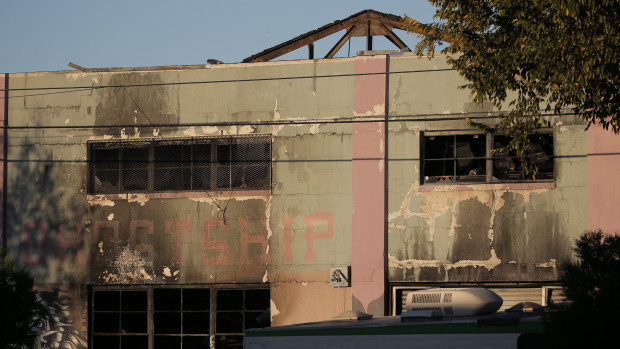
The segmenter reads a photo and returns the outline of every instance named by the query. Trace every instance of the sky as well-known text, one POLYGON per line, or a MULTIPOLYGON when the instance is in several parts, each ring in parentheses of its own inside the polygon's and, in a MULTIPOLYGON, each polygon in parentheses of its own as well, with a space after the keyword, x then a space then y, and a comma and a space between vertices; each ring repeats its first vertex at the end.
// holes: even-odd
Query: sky
MULTIPOLYGON (((226 63, 238 63, 245 58, 322 26, 344 18, 363 10, 370 9, 401 16, 405 14, 423 23, 432 22, 435 8, 425 0, 231 0, 54 0, 1 0, 0 9, 0 73, 70 70, 69 61, 86 68, 129 67, 204 64, 207 59, 217 59, 226 63)), ((344 31, 315 42, 315 57, 323 57, 344 33, 344 31)), ((336 57, 353 56, 365 46, 365 38, 354 38, 349 45, 345 44, 336 57)), ((417 40, 415 36, 399 30, 394 31, 412 50, 417 40)), ((301 48, 278 59, 307 59, 307 48, 301 48)), ((373 49, 398 49, 382 37, 373 41, 373 49)))

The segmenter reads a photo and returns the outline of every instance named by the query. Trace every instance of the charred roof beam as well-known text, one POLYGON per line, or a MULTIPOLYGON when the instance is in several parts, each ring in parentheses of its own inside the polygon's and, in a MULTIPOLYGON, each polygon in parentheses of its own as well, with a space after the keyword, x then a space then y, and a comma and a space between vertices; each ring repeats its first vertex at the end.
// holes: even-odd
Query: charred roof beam
POLYGON ((404 30, 405 24, 399 16, 379 12, 372 10, 364 10, 345 19, 337 21, 314 30, 283 43, 270 48, 243 60, 243 62, 263 62, 272 60, 304 46, 308 46, 310 59, 314 58, 314 47, 309 45, 325 37, 336 33, 342 30, 348 30, 345 34, 326 55, 325 58, 333 58, 346 41, 352 37, 362 36, 367 38, 367 50, 372 50, 372 36, 376 36, 380 35, 385 36, 388 40, 401 49, 408 49, 405 43, 391 31, 395 28, 404 30))

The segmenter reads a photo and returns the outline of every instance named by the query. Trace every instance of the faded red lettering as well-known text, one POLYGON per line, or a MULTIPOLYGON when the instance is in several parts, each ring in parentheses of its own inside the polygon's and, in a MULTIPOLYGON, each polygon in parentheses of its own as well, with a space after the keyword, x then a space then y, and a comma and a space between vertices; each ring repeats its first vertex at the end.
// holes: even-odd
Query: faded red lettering
POLYGON ((185 231, 185 234, 191 234, 191 219, 176 219, 172 220, 166 220, 165 225, 165 234, 169 235, 173 233, 174 228, 174 263, 178 263, 180 266, 184 266, 184 259, 182 254, 182 250, 183 240, 182 232, 185 231))
POLYGON ((316 262, 316 253, 314 249, 314 241, 317 239, 328 239, 333 237, 333 212, 318 212, 313 214, 304 215, 304 223, 306 227, 306 233, 303 235, 306 239, 306 245, 305 262, 312 261, 316 262), (321 232, 315 232, 315 225, 320 222, 327 222, 327 231, 321 232))
POLYGON ((284 250, 282 260, 283 263, 288 262, 294 262, 292 248, 292 241, 293 239, 291 230, 293 221, 293 216, 282 216, 282 223, 284 227, 284 236, 283 234, 284 250))
POLYGON ((85 223, 75 223, 76 238, 73 240, 65 240, 65 236, 66 224, 60 224, 58 234, 58 259, 60 264, 66 264, 65 255, 65 249, 70 248, 75 248, 76 252, 73 263, 76 264, 81 264, 84 262, 83 255, 83 234, 85 227, 85 223))
POLYGON ((211 227, 222 226, 226 230, 228 229, 228 225, 222 219, 214 218, 204 219, 202 237, 201 241, 203 250, 211 250, 220 252, 220 257, 210 257, 206 254, 202 254, 203 265, 227 265, 229 256, 228 243, 227 241, 218 240, 214 239, 210 240, 210 231, 211 227))
POLYGON ((242 256, 241 254, 241 264, 246 265, 252 264, 251 263, 248 250, 248 244, 261 244, 261 250, 260 263, 270 263, 270 255, 267 254, 267 249, 269 244, 268 233, 266 226, 266 217, 261 217, 262 229, 261 234, 248 234, 249 217, 245 218, 239 218, 239 227, 241 235, 240 239, 242 256))
MULTIPOLYGON (((115 248, 118 244, 119 238, 119 221, 95 221, 93 227, 94 231, 94 235, 96 243, 99 244, 99 243, 103 244, 102 236, 102 230, 107 229, 112 229, 112 241, 115 248)), ((102 245, 99 248, 100 251, 107 247, 102 245)))
POLYGON ((129 243, 135 246, 136 250, 141 252, 152 258, 154 257, 154 249, 151 244, 143 243, 138 243, 137 229, 142 228, 147 228, 147 235, 153 235, 153 220, 132 220, 130 223, 130 230, 129 243))
POLYGON ((22 260, 25 265, 37 265, 46 263, 46 245, 45 247, 48 227, 47 223, 41 222, 38 223, 30 222, 24 224, 24 228, 22 238, 22 260), (39 256, 31 257, 30 252, 31 242, 31 237, 36 240, 35 246, 39 256))

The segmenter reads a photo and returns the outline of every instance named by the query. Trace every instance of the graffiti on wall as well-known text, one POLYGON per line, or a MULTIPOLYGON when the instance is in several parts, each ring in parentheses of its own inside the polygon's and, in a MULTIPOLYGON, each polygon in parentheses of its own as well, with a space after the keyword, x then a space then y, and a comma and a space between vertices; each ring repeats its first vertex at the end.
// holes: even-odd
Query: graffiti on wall
POLYGON ((41 344, 40 348, 51 349, 83 349, 87 348, 87 343, 75 321, 71 313, 72 299, 65 295, 59 295, 59 289, 49 292, 36 292, 36 303, 35 314, 31 325, 32 333, 37 335, 36 340, 41 344))

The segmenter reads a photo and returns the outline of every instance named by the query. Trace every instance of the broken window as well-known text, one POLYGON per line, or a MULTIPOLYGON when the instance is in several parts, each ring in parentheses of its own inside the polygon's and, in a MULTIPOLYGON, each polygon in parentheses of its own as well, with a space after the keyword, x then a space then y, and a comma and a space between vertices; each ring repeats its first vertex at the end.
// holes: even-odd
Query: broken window
POLYGON ((548 132, 530 137, 530 143, 526 150, 526 158, 529 164, 530 172, 526 170, 516 152, 509 150, 509 145, 511 138, 499 135, 484 135, 480 134, 458 135, 425 135, 422 140, 423 170, 422 183, 482 183, 516 181, 549 180, 554 179, 553 135, 548 132))
POLYGON ((210 348, 210 343, 215 343, 216 348, 242 348, 245 329, 270 326, 270 292, 268 288, 245 287, 241 286, 184 288, 176 287, 133 286, 119 290, 112 290, 105 288, 96 288, 92 291, 91 326, 90 336, 93 348, 170 349, 201 348, 210 348))
POLYGON ((271 136, 242 136, 198 137, 186 139, 152 139, 140 140, 92 141, 88 143, 89 175, 89 193, 98 194, 109 193, 226 190, 235 190, 270 189, 271 176, 271 136))
POLYGON ((526 169, 514 150, 507 149, 511 139, 506 136, 493 136, 493 179, 499 181, 522 180, 549 180, 554 178, 553 143, 553 139, 551 134, 543 134, 530 137, 529 144, 525 150, 526 156, 530 171, 526 171, 526 169))
POLYGON ((486 178, 485 161, 485 157, 486 141, 484 135, 451 135, 449 136, 429 136, 424 138, 424 168, 425 182, 429 183, 444 182, 452 183, 455 182, 484 182, 486 178))

